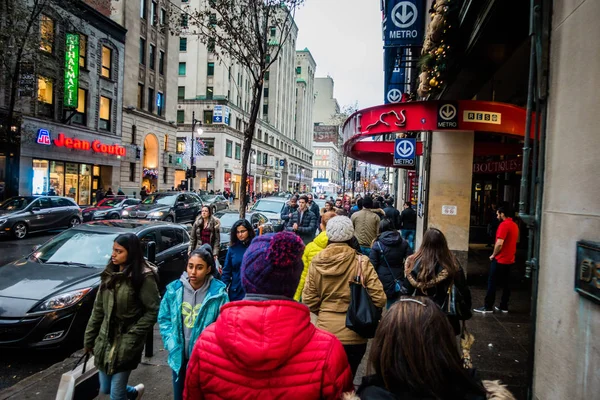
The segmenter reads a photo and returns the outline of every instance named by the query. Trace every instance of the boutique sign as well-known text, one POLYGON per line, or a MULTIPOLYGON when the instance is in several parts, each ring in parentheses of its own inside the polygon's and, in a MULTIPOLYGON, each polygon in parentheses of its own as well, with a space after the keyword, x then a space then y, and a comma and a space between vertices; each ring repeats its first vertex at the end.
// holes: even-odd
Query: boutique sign
POLYGON ((513 159, 498 161, 494 161, 483 163, 473 163, 473 173, 480 174, 494 174, 499 173, 521 171, 522 169, 522 158, 513 159))
POLYGON ((63 133, 59 133, 57 138, 51 141, 50 140, 50 134, 48 130, 42 129, 38 129, 38 136, 36 142, 39 144, 50 145, 50 141, 54 147, 59 147, 81 151, 92 151, 98 153, 119 156, 126 156, 126 148, 118 144, 109 144, 103 143, 99 140, 88 141, 83 139, 72 138, 67 136, 63 133))
POLYGON ((64 108, 78 108, 78 91, 79 69, 79 42, 80 38, 78 34, 68 33, 66 36, 65 63, 64 86, 64 108))

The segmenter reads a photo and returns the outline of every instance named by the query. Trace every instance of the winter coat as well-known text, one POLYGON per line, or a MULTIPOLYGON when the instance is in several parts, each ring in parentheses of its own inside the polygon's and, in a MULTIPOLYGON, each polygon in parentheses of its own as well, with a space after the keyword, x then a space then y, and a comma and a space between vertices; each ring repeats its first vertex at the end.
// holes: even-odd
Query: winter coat
POLYGON ((300 301, 308 272, 310 264, 314 256, 324 249, 328 243, 328 239, 325 231, 323 231, 311 242, 306 246, 302 258, 304 264, 304 268, 302 272, 299 284, 293 300, 300 301))
MULTIPOLYGON (((214 256, 218 257, 220 248, 220 220, 211 215, 207 224, 207 228, 211 231, 210 241, 209 245, 211 246, 212 250, 214 256)), ((204 221, 200 215, 194 222, 191 230, 190 239, 190 244, 187 252, 191 252, 204 243, 202 243, 201 238, 201 233, 204 227, 204 221)))
MULTIPOLYGON (((430 297, 440 308, 445 302, 450 284, 454 283, 462 296, 466 304, 465 308, 471 309, 472 303, 470 290, 467 284, 464 272, 460 266, 455 278, 451 279, 447 270, 438 264, 435 269, 435 277, 426 282, 421 282, 417 280, 418 274, 420 270, 420 262, 416 262, 414 266, 410 266, 408 261, 405 267, 405 272, 406 278, 403 283, 403 292, 409 295, 422 296, 430 297)), ((450 322, 457 336, 460 332, 460 322, 458 318, 454 316, 448 316, 450 322)))
POLYGON ((416 220, 417 216, 415 211, 411 208, 406 208, 402 211, 401 216, 401 222, 402 224, 401 229, 406 230, 416 230, 416 220))
MULTIPOLYGON (((386 390, 384 385, 381 379, 375 376, 363 377, 363 382, 356 393, 345 393, 342 399, 345 400, 434 400, 433 398, 415 394, 408 392, 396 395, 386 390)), ((452 400, 515 400, 515 398, 510 392, 505 385, 501 384, 500 380, 492 381, 485 380, 481 382, 486 392, 485 396, 478 393, 470 393, 467 391, 464 396, 459 398, 453 397, 452 400)))
POLYGON ((395 229, 401 229, 401 223, 400 212, 394 207, 389 205, 383 209, 384 212, 387 219, 388 218, 393 224, 395 229))
MULTIPOLYGON (((167 286, 166 291, 160 304, 160 309, 158 317, 159 327, 165 349, 169 353, 168 358, 168 363, 172 370, 178 373, 184 363, 185 357, 182 310, 184 286, 181 280, 177 280, 172 282, 167 286)), ((187 344, 188 349, 187 354, 191 354, 197 339, 205 328, 216 320, 219 314, 220 307, 228 301, 225 284, 217 279, 211 279, 209 288, 195 319, 191 334, 191 339, 187 344)), ((182 279, 187 279, 187 272, 183 272, 182 279)))
POLYGON ((228 288, 229 301, 235 301, 243 299, 245 295, 244 289, 241 283, 241 266, 244 255, 248 247, 250 242, 246 244, 239 242, 234 245, 229 247, 226 256, 221 279, 228 288))
POLYGON ((87 325, 84 338, 84 346, 93 350, 96 368, 110 375, 135 369, 140 362, 146 339, 147 333, 151 331, 156 321, 160 302, 160 298, 156 280, 155 267, 147 266, 144 271, 144 280, 137 297, 133 288, 130 277, 121 272, 112 272, 107 270, 102 273, 102 280, 114 279, 114 288, 110 289, 106 288, 98 291, 93 307, 92 313, 87 325))
POLYGON ((313 201, 312 204, 308 204, 308 208, 318 219, 320 215, 320 209, 317 203, 313 201))
POLYGON ((286 226, 286 230, 291 232, 295 232, 303 241, 306 246, 309 243, 314 239, 317 227, 317 216, 310 211, 307 208, 303 215, 301 223, 300 220, 300 215, 299 211, 294 212, 291 217, 286 226), (293 231, 293 225, 298 223, 298 227, 297 231, 293 231))
POLYGON ((350 293, 349 282, 353 280, 357 271, 358 259, 362 258, 362 268, 364 279, 364 283, 373 302, 376 307, 384 307, 386 303, 386 297, 381 283, 372 265, 366 256, 359 255, 349 245, 342 243, 331 243, 313 258, 302 295, 302 302, 308 306, 312 312, 318 314, 317 327, 332 333, 345 345, 364 344, 367 340, 345 326, 346 316, 350 301, 350 293))
POLYGON ((351 219, 355 230, 354 235, 358 240, 360 245, 364 247, 370 247, 377 236, 379 229, 380 218, 378 214, 372 211, 371 209, 363 208, 363 209, 351 215, 351 219))
POLYGON ((288 204, 286 204, 283 209, 280 216, 281 216, 281 220, 284 221, 284 224, 288 224, 286 223, 289 222, 290 218, 290 214, 292 214, 297 211, 298 207, 298 205, 297 204, 294 208, 288 204))
POLYGON ((262 399, 340 399, 343 393, 353 390, 351 371, 342 345, 334 336, 315 327, 310 321, 309 310, 303 305, 290 300, 278 300, 258 301, 244 300, 223 305, 219 318, 202 333, 195 347, 187 369, 184 398, 188 400, 207 399, 262 399))
POLYGON ((401 286, 404 280, 404 262, 408 256, 413 253, 407 241, 396 231, 388 231, 382 233, 373 244, 369 258, 383 285, 386 295, 388 299, 396 299, 402 294, 394 289, 397 281, 401 286))

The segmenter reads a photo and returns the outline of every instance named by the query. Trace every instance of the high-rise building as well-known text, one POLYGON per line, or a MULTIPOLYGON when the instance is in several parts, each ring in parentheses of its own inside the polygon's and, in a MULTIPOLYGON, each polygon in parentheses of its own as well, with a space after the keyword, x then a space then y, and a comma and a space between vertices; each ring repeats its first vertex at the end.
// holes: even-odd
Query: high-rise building
POLYGON ((321 77, 315 78, 315 109, 313 119, 314 124, 334 125, 339 122, 332 117, 340 112, 340 108, 338 103, 334 96, 334 80, 329 76, 325 77, 321 77))

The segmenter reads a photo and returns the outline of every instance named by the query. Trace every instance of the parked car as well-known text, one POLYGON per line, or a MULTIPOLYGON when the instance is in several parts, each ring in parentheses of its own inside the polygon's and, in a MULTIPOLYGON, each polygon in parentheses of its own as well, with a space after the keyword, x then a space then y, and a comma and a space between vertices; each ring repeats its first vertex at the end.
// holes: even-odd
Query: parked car
POLYGON ((43 231, 52 229, 73 227, 80 224, 82 220, 82 215, 80 207, 71 198, 55 196, 19 196, 12 197, 0 203, 0 235, 12 234, 17 239, 24 239, 30 232, 43 231))
POLYGON ((202 202, 199 196, 192 192, 168 192, 164 193, 154 193, 149 195, 138 205, 125 208, 122 212, 122 218, 130 219, 131 218, 138 219, 161 220, 168 222, 175 222, 182 223, 193 222, 200 213, 202 205, 202 202))
POLYGON ((219 211, 224 210, 229 210, 229 202, 224 196, 220 195, 200 195, 204 207, 204 205, 211 207, 213 215, 214 214, 219 211))
POLYGON ((269 221, 273 226, 274 232, 279 232, 284 229, 283 222, 284 222, 281 218, 281 213, 287 202, 287 199, 282 197, 267 197, 258 200, 251 209, 252 212, 259 212, 263 214, 268 217, 269 221))
POLYGON ((113 196, 102 199, 96 206, 84 208, 82 212, 83 222, 86 222, 94 220, 113 219, 120 219, 122 210, 127 207, 136 205, 140 203, 141 199, 129 198, 126 196, 113 196))
POLYGON ((137 235, 145 246, 152 241, 156 243, 156 256, 155 261, 159 275, 159 288, 162 294, 167 284, 180 277, 186 266, 189 236, 184 226, 160 222, 121 220, 92 221, 63 232, 33 250, 32 254, 0 267, 0 339, 0 347, 21 347, 38 348, 57 347, 81 343, 100 282, 100 275, 110 260, 113 242, 119 234, 131 232, 137 235))
MULTIPOLYGON (((217 212, 214 216, 219 219, 221 224, 220 231, 220 242, 219 261, 223 267, 230 242, 231 229, 234 223, 239 220, 239 212, 235 211, 227 211, 223 212, 217 212)), ((245 215, 246 220, 250 222, 256 233, 258 236, 260 227, 262 227, 262 234, 266 233, 273 232, 273 227, 267 216, 262 213, 256 212, 247 212, 245 215)))

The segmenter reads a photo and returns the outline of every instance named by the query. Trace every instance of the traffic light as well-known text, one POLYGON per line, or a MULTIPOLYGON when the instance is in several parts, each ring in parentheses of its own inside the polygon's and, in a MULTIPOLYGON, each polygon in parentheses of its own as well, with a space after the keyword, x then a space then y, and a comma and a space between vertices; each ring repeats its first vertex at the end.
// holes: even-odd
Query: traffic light
POLYGON ((191 177, 191 171, 190 169, 186 169, 186 179, 190 179, 191 177))
POLYGON ((195 165, 191 167, 191 174, 190 172, 191 176, 189 177, 193 178, 196 178, 196 175, 197 169, 195 165))
POLYGON ((361 172, 359 171, 356 172, 356 177, 355 181, 360 181, 361 179, 361 172))

